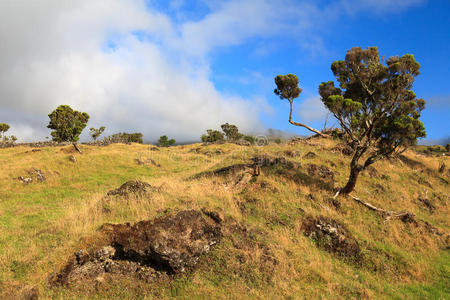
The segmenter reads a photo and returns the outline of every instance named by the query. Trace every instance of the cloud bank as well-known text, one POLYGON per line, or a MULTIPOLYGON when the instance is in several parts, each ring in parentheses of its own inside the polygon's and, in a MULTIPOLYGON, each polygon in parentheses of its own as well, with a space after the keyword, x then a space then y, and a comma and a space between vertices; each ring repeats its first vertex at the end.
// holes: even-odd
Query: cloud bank
MULTIPOLYGON (((91 116, 88 127, 106 125, 108 134, 120 131, 142 132, 147 139, 154 140, 164 133, 180 141, 196 140, 205 129, 216 127, 225 121, 237 124, 244 131, 253 132, 264 129, 260 120, 261 108, 268 110, 264 99, 257 95, 248 99, 221 94, 215 87, 211 79, 210 55, 217 48, 243 44, 246 40, 256 37, 264 38, 283 34, 287 29, 292 33, 302 33, 303 46, 308 47, 312 41, 305 38, 322 12, 314 1, 278 1, 260 0, 202 1, 209 7, 204 16, 193 20, 172 17, 155 8, 153 1, 135 0, 86 0, 68 1, 50 0, 44 1, 6 0, 0 2, 0 121, 11 124, 10 132, 23 140, 36 140, 48 136, 48 114, 60 104, 67 104, 78 110, 88 112, 91 116)), ((393 9, 392 3, 414 4, 419 1, 384 1, 376 1, 384 9, 393 9)), ((357 9, 375 6, 375 1, 358 1, 357 9)), ((186 2, 178 0, 168 6, 173 10, 182 9, 186 2)), ((316 116, 321 113, 308 106, 304 110, 312 109, 311 115, 316 116)))

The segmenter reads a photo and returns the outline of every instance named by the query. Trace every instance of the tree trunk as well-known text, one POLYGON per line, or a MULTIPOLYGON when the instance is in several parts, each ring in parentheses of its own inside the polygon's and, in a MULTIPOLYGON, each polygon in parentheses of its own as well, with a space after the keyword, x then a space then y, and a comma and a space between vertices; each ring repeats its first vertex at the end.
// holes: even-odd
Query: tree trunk
POLYGON ((361 168, 358 166, 355 167, 353 166, 352 165, 349 178, 347 183, 344 188, 339 192, 342 194, 347 195, 353 191, 355 187, 360 171, 361 173, 361 168))
POLYGON ((73 143, 72 143, 76 151, 80 153, 81 155, 82 153, 81 151, 75 142, 73 143))
POLYGON ((292 121, 293 103, 293 101, 291 100, 289 100, 290 105, 290 109, 289 122, 290 123, 296 126, 300 126, 305 128, 323 137, 327 137, 326 138, 330 137, 330 136, 319 131, 305 124, 292 121))

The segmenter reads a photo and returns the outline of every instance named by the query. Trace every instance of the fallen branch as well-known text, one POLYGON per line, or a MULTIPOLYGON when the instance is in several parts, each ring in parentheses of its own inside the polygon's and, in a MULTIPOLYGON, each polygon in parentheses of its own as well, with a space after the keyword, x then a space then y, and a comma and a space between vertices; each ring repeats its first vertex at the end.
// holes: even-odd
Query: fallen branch
POLYGON ((414 217, 416 216, 413 213, 409 212, 398 212, 386 210, 379 208, 356 197, 351 195, 348 195, 352 198, 357 202, 365 206, 371 210, 381 213, 385 218, 384 222, 388 221, 389 219, 396 218, 400 219, 404 222, 410 223, 414 222, 417 223, 417 222, 414 217))

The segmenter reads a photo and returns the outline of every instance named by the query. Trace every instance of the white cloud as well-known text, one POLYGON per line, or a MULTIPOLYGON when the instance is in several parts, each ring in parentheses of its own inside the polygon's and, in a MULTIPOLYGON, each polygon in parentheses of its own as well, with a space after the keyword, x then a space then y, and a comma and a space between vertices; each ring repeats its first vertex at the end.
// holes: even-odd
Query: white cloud
POLYGON ((300 121, 307 122, 324 121, 327 116, 327 110, 321 101, 319 96, 314 96, 316 97, 311 97, 301 102, 298 107, 298 114, 300 117, 300 121))
POLYGON ((116 131, 142 131, 147 138, 155 139, 162 134, 167 134, 179 140, 198 139, 199 135, 209 127, 215 127, 226 121, 236 123, 245 130, 261 127, 258 115, 247 115, 250 110, 257 111, 258 104, 238 97, 225 97, 217 92, 207 75, 209 71, 209 65, 192 65, 190 61, 182 58, 174 61, 169 51, 156 42, 141 41, 132 32, 140 29, 153 36, 165 39, 173 36, 173 25, 166 16, 147 10, 143 1, 76 1, 65 4, 55 1, 32 5, 24 2, 0 2, 0 40, 2 40, 0 62, 0 82, 2 118, 13 125, 12 132, 26 139, 41 138, 49 134, 45 126, 47 114, 59 104, 68 104, 76 109, 88 112, 91 116, 90 126, 106 125, 109 133, 116 131), (105 44, 110 38, 117 44, 111 50, 105 44), (28 119, 22 117, 29 114, 43 117, 28 119), (6 111, 18 111, 22 114, 7 114, 6 111))

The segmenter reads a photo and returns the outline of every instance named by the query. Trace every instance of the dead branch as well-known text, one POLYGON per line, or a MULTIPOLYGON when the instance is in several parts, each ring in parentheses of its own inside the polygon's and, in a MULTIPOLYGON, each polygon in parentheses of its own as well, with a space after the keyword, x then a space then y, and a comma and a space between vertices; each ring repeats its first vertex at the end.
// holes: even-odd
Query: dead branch
POLYGON ((409 212, 398 212, 386 210, 377 207, 358 198, 354 196, 350 195, 348 195, 352 198, 357 202, 365 206, 371 210, 381 213, 385 218, 384 222, 388 221, 389 219, 393 219, 397 218, 402 220, 402 221, 410 223, 412 222, 416 222, 415 218, 414 220, 415 215, 413 213, 409 212))

